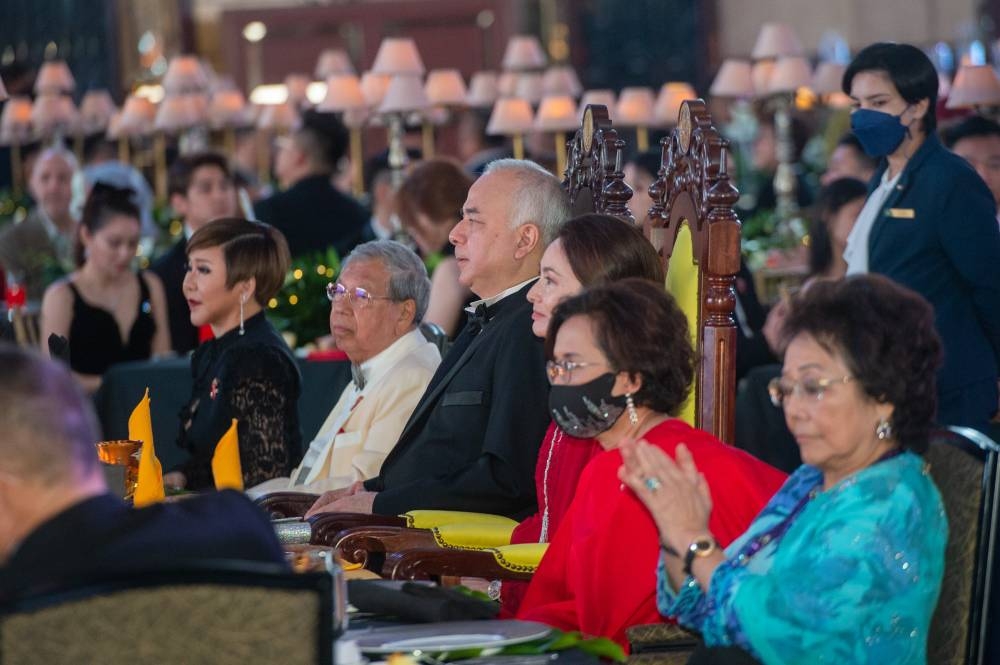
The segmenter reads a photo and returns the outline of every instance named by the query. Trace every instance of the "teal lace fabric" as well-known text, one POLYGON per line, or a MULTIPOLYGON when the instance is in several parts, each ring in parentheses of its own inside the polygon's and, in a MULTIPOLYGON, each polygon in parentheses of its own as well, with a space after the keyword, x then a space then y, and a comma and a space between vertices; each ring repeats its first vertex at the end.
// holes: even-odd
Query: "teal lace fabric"
POLYGON ((708 646, 736 645, 749 651, 765 664, 792 663, 847 663, 864 664, 925 663, 928 630, 941 585, 948 528, 941 498, 920 457, 908 452, 862 470, 823 493, 821 473, 815 467, 800 466, 743 535, 726 549, 727 560, 714 571, 707 593, 690 577, 676 593, 669 584, 662 556, 658 567, 657 605, 662 614, 700 632, 708 646), (793 520, 786 532, 757 550, 751 545, 766 533, 780 531, 779 524, 788 519, 793 520))

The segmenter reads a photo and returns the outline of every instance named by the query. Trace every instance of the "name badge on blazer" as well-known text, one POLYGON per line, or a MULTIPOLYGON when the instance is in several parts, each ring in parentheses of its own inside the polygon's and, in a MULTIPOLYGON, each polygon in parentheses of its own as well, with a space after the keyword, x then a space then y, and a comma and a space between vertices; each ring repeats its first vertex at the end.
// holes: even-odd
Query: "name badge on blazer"
POLYGON ((900 219, 915 219, 915 211, 911 208, 889 208, 885 214, 891 218, 900 219))

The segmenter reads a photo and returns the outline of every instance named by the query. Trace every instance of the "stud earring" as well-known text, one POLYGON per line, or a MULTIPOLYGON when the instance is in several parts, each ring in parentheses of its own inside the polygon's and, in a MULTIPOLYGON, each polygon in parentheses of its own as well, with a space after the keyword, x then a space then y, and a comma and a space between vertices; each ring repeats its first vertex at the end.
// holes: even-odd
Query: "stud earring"
POLYGON ((244 317, 244 305, 247 298, 245 294, 240 297, 240 316, 239 335, 242 336, 245 334, 244 317))
POLYGON ((882 417, 876 425, 875 432, 877 439, 884 440, 891 438, 893 434, 892 426, 889 420, 882 417))
POLYGON ((639 420, 633 398, 631 393, 626 393, 626 407, 629 421, 632 426, 636 426, 638 424, 639 420))

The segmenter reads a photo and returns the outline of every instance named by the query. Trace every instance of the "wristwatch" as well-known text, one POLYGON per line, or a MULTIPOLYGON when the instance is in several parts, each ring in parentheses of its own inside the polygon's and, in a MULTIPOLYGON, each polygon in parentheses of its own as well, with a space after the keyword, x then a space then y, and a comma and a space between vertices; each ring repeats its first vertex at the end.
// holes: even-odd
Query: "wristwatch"
POLYGON ((689 545, 684 555, 683 568, 683 573, 687 576, 693 575, 692 568, 695 557, 699 558, 708 556, 714 552, 718 547, 716 541, 710 536, 696 539, 689 545))

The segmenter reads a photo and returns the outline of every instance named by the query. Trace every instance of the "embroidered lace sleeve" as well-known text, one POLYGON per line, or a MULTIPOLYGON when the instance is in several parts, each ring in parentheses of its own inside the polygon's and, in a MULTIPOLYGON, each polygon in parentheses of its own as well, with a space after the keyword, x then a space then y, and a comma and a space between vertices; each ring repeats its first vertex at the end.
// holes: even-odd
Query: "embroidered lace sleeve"
POLYGON ((289 475, 299 450, 300 434, 297 413, 297 400, 300 389, 298 372, 283 353, 266 345, 253 348, 234 350, 227 364, 228 376, 222 379, 222 385, 228 387, 224 396, 233 418, 237 419, 241 464, 245 486, 250 487, 272 478, 289 475))

